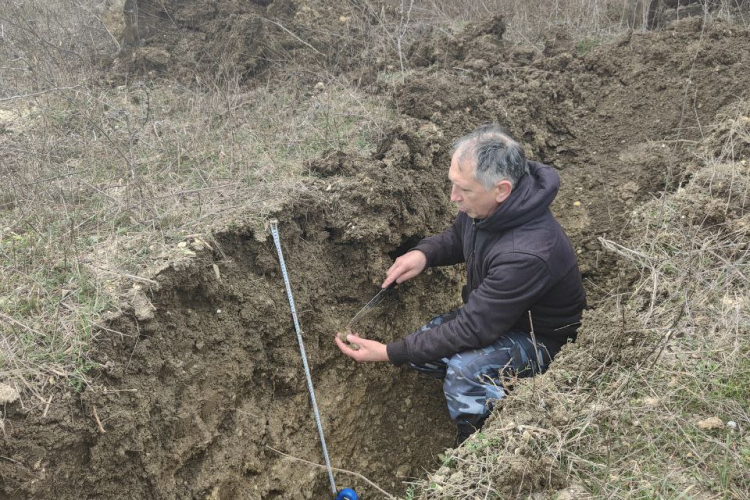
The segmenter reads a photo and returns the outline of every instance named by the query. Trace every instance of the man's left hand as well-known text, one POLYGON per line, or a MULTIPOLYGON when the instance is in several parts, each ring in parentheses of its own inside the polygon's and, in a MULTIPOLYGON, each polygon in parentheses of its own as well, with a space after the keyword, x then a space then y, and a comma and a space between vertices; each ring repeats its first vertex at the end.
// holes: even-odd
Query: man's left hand
POLYGON ((366 362, 389 361, 386 345, 379 342, 362 338, 354 334, 350 333, 347 337, 348 341, 359 346, 358 350, 353 349, 340 339, 338 335, 335 336, 336 343, 341 351, 346 355, 358 362, 366 362))

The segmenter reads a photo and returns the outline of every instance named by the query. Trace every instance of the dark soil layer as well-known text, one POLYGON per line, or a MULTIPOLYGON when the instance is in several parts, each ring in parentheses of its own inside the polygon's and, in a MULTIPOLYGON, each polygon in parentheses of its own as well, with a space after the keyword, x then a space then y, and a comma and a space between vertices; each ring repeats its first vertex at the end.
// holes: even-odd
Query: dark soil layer
MULTIPOLYGON (((337 352, 332 336, 376 290, 390 262, 422 237, 442 230, 455 216, 448 199, 447 171, 451 141, 480 123, 495 119, 525 143, 529 156, 558 167, 564 184, 553 209, 575 244, 593 305, 615 286, 628 286, 613 259, 602 254, 596 238, 625 233, 630 211, 650 194, 680 182, 687 153, 682 145, 699 137, 716 112, 750 89, 750 33, 720 23, 705 27, 697 20, 687 20, 663 32, 630 36, 582 55, 563 35, 552 36, 543 54, 504 44, 499 20, 456 37, 430 36, 409 54, 410 60, 424 65, 397 88, 394 104, 403 116, 374 158, 360 159, 333 152, 309 166, 319 176, 272 213, 280 222, 283 244, 334 466, 357 471, 394 492, 403 491, 402 481, 436 465, 436 455, 452 441, 452 431, 438 383, 388 366, 356 365, 337 352)), ((132 311, 112 321, 111 330, 100 333, 96 357, 103 365, 94 382, 100 389, 56 396, 45 415, 7 407, 0 467, 0 498, 140 498, 169 499, 182 498, 317 499, 330 497, 325 472, 278 456, 271 447, 318 463, 322 461, 295 336, 274 247, 265 221, 249 216, 215 235, 218 246, 160 272, 150 295, 155 311, 132 311)), ((362 329, 370 337, 388 341, 408 333, 433 315, 459 305, 460 270, 441 268, 398 288, 362 329)), ((361 482, 339 473, 339 486, 354 486, 369 499, 378 497, 361 482)), ((391 95, 392 87, 373 85, 374 92, 391 95)))

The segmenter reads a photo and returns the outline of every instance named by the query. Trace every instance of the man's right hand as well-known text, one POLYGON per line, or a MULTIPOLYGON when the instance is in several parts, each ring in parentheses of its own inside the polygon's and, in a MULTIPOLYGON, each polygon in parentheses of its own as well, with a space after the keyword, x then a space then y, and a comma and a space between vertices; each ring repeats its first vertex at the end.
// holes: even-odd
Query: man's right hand
POLYGON ((399 284, 420 274, 425 268, 427 264, 427 259, 424 253, 418 250, 414 250, 407 253, 396 259, 394 263, 386 273, 387 276, 381 287, 384 288, 395 282, 399 284))

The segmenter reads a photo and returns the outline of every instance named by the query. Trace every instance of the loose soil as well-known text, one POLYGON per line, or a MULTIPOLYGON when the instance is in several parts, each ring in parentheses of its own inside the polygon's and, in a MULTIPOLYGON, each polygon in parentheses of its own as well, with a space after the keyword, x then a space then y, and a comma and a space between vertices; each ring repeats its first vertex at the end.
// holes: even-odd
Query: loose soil
MULTIPOLYGON (((357 365, 338 353, 332 336, 376 292, 389 263, 423 237, 441 231, 453 218, 447 175, 451 141, 484 121, 500 121, 523 143, 530 157, 556 166, 563 186, 552 208, 576 247, 592 305, 630 281, 613 258, 603 253, 596 238, 626 235, 630 212, 657 191, 675 187, 688 175, 691 147, 715 114, 750 89, 750 32, 718 22, 704 27, 699 18, 679 22, 662 32, 631 35, 583 54, 562 34, 552 34, 543 53, 504 43, 502 20, 498 19, 458 35, 430 34, 407 55, 419 68, 395 85, 374 69, 351 76, 391 102, 401 116, 375 155, 364 159, 332 151, 310 164, 312 180, 280 204, 267 207, 264 217, 247 214, 216 230, 211 245, 189 238, 182 258, 161 263, 152 288, 132 291, 120 314, 98 336, 95 359, 100 362, 91 390, 55 393, 47 411, 25 411, 19 403, 7 404, 0 467, 0 496, 11 499, 42 498, 184 498, 317 499, 330 497, 324 471, 279 456, 271 448, 318 463, 322 460, 291 318, 268 221, 277 217, 333 465, 361 473, 395 494, 404 491, 403 481, 439 466, 438 454, 452 443, 452 429, 438 383, 389 366, 357 365)), ((461 269, 437 269, 396 289, 361 328, 370 337, 386 341, 405 335, 434 315, 460 305, 461 269)), ((337 474, 338 485, 356 487, 365 499, 379 495, 358 479, 337 474)))

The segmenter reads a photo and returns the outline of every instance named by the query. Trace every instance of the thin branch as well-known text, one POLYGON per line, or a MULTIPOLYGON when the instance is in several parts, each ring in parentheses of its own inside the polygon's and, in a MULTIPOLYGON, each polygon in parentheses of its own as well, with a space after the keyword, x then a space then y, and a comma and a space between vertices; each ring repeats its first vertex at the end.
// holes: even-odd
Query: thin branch
POLYGON ((106 431, 103 427, 99 417, 95 406, 92 406, 93 414, 93 415, 98 426, 99 431, 102 435, 106 433, 106 431))
POLYGON ((303 40, 298 36, 285 27, 279 23, 267 18, 260 18, 265 21, 269 22, 277 26, 311 49, 320 55, 324 56, 325 55, 318 50, 307 42, 303 40))
POLYGON ((28 326, 1 312, 0 313, 0 318, 17 325, 28 331, 41 337, 44 337, 45 335, 38 331, 28 326))
POLYGON ((71 87, 60 87, 52 88, 37 92, 28 94, 17 95, 4 98, 0 99, 0 103, 1 102, 9 101, 19 99, 24 99, 53 92, 60 91, 72 90, 85 87, 78 85, 71 87))
MULTIPOLYGON (((384 495, 389 499, 396 500, 396 498, 381 488, 376 484, 357 472, 332 467, 331 469, 334 471, 352 475, 364 481, 384 495)), ((266 445, 267 448, 276 453, 285 457, 316 467, 325 469, 328 468, 324 465, 305 460, 285 453, 275 449, 270 446, 266 445)))
POLYGON ((118 275, 138 281, 140 281, 155 285, 158 285, 159 283, 153 280, 135 275, 129 274, 121 271, 109 269, 102 267, 89 263, 90 266, 105 272, 118 275))

